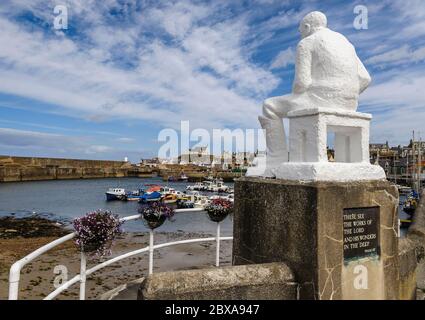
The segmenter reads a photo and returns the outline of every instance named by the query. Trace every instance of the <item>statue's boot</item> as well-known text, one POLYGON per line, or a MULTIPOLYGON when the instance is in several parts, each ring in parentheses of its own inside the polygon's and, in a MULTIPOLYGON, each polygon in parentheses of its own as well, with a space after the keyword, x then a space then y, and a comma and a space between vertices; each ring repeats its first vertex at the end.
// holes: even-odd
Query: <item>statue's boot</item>
POLYGON ((288 152, 285 133, 282 119, 271 119, 263 116, 259 116, 259 121, 263 130, 265 130, 265 134, 267 149, 267 156, 262 158, 256 158, 257 166, 249 168, 247 172, 247 176, 252 176, 275 177, 271 170, 279 166, 283 162, 288 162, 288 152))

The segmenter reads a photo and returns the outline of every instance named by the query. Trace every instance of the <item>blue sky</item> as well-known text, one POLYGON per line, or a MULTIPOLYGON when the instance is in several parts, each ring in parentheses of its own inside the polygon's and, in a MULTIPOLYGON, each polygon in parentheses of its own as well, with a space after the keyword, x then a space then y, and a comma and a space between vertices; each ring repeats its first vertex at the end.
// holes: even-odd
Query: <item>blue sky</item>
POLYGON ((160 145, 157 141, 158 132, 164 128, 179 128, 180 120, 189 120, 192 128, 258 128, 257 117, 261 110, 261 101, 267 97, 289 93, 294 75, 294 50, 299 38, 297 30, 300 19, 309 11, 320 10, 327 15, 330 28, 344 34, 355 46, 359 55, 372 76, 373 83, 361 98, 359 111, 372 113, 374 117, 371 130, 371 142, 389 142, 394 145, 407 143, 413 130, 425 132, 425 2, 420 0, 362 1, 290 1, 280 0, 224 1, 73 0, 2 0, 0 4, 0 154, 105 159, 122 159, 127 155, 133 162, 142 157, 155 156, 160 145), (68 29, 59 31, 53 28, 54 5, 66 5, 68 9, 68 29), (357 30, 353 27, 354 7, 360 3, 368 8, 368 30, 357 30))

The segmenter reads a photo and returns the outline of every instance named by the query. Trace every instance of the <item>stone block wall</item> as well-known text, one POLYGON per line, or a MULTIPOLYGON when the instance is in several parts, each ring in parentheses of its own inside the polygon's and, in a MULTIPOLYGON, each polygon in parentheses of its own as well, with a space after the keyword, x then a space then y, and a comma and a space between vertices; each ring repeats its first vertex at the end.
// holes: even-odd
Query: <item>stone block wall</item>
POLYGON ((246 300, 250 299, 261 300, 292 300, 297 299, 297 285, 294 281, 294 275, 287 265, 283 263, 272 263, 268 264, 262 264, 239 266, 231 266, 218 268, 156 273, 149 276, 142 282, 138 294, 138 300, 246 300))
POLYGON ((54 158, 11 157, 11 156, 0 156, 0 182, 29 181, 63 179, 82 179, 99 178, 122 177, 147 177, 152 176, 153 172, 151 168, 140 167, 132 165, 123 161, 95 160, 62 159, 54 158))

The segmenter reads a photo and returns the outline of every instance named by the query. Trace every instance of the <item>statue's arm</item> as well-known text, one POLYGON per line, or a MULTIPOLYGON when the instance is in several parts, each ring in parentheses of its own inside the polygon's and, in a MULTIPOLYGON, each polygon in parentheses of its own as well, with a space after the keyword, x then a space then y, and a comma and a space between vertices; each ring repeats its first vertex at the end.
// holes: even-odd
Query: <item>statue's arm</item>
POLYGON ((295 77, 293 85, 293 93, 300 94, 306 91, 310 86, 312 82, 311 70, 312 66, 311 59, 312 59, 311 55, 311 51, 309 46, 307 42, 301 41, 297 47, 296 55, 295 72, 295 77))
POLYGON ((369 85, 371 81, 371 77, 370 75, 361 61, 357 56, 358 65, 359 85, 359 93, 362 93, 369 85))

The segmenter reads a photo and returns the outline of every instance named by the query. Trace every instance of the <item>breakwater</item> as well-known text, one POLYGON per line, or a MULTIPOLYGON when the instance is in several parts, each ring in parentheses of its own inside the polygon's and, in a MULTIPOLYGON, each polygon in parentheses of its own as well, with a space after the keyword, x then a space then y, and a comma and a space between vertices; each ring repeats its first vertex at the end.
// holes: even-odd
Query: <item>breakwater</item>
POLYGON ((43 180, 72 179, 112 178, 115 177, 150 177, 156 173, 150 167, 137 166, 125 161, 93 160, 68 159, 54 158, 19 157, 8 156, 0 156, 0 182, 34 181, 43 180))

